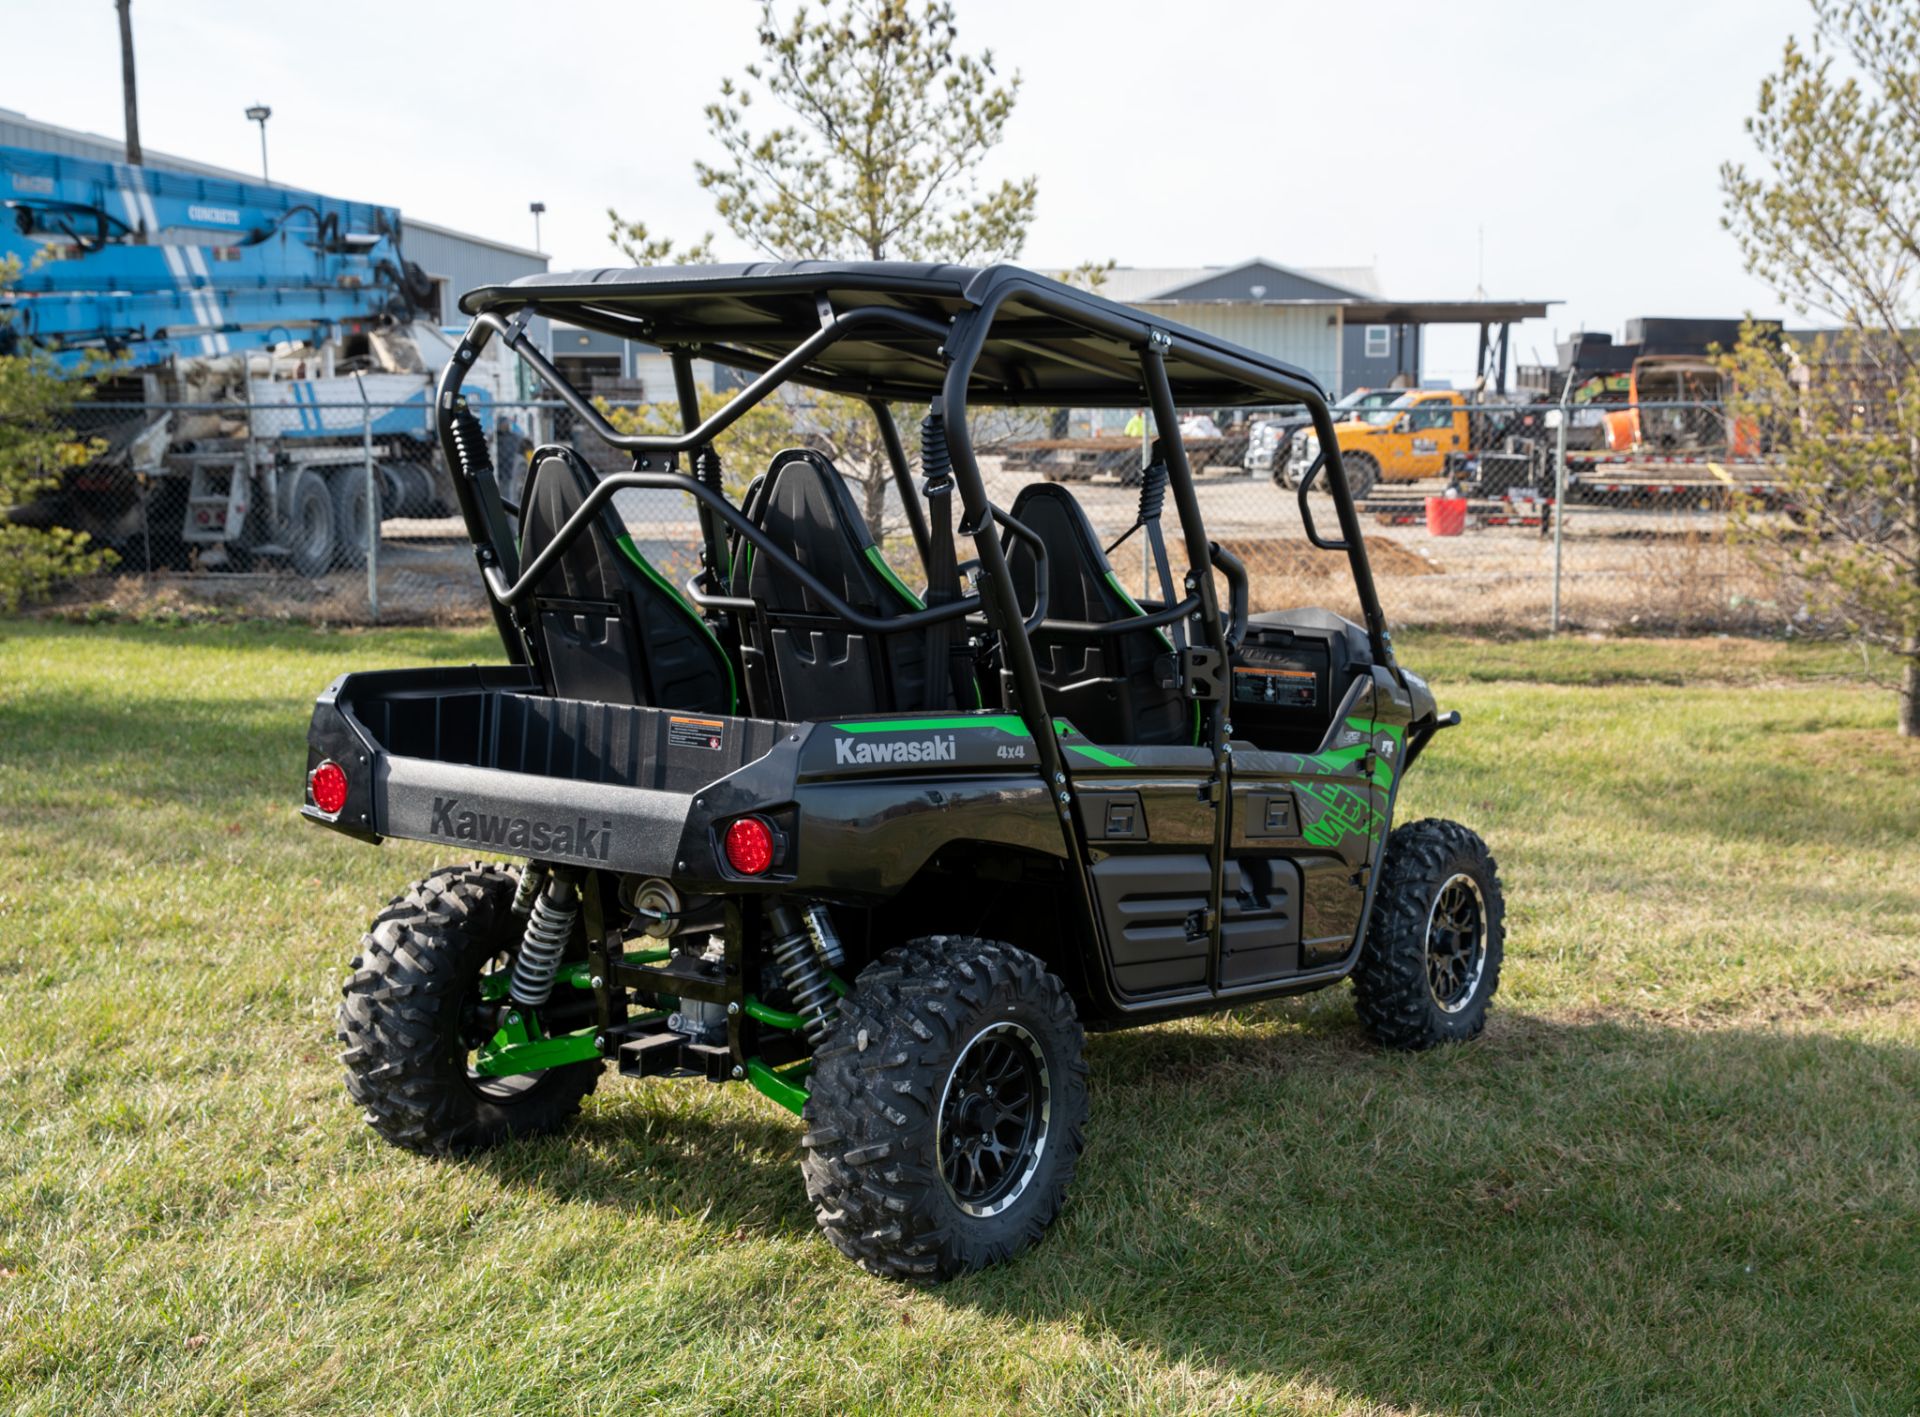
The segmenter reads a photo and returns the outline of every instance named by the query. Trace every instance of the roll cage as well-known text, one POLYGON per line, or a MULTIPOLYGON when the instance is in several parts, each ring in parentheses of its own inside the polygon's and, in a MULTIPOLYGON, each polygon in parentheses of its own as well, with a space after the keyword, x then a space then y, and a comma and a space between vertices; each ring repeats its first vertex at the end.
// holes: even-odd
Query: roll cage
MULTIPOLYGON (((520 605, 612 497, 627 488, 680 491, 699 511, 704 567, 687 585, 688 598, 705 611, 751 609, 753 603, 726 593, 727 533, 746 540, 846 622, 863 631, 895 633, 978 617, 996 635, 1047 782, 1066 783, 1066 764, 1051 725, 1030 635, 1035 630, 1100 637, 1195 619, 1198 628, 1180 666, 1187 693, 1206 707, 1203 741, 1217 757, 1226 750, 1227 713, 1219 687, 1247 619, 1247 581, 1238 559, 1207 539, 1176 409, 1297 402, 1308 410, 1322 451, 1298 490, 1304 529, 1313 546, 1347 554, 1375 663, 1397 672, 1323 389, 1299 369, 1017 268, 803 262, 725 267, 642 268, 532 277, 471 292, 460 303, 472 320, 438 382, 439 436, 507 654, 515 664, 532 664, 535 652, 520 605), (958 534, 971 539, 979 568, 977 591, 930 596, 926 608, 880 619, 846 602, 729 501, 720 487, 713 440, 787 382, 857 397, 871 408, 932 590, 937 566, 953 567, 949 530, 930 525, 889 402, 925 402, 942 427, 962 508, 958 534), (1137 617, 1095 625, 1047 619, 1045 548, 1035 534, 989 500, 966 417, 972 405, 1130 407, 1143 397, 1154 413, 1189 564, 1181 599, 1137 617), (472 448, 459 391, 467 370, 495 337, 504 341, 602 443, 631 455, 632 469, 603 478, 541 551, 524 566, 489 462, 472 448), (622 433, 542 354, 529 329, 542 316, 658 345, 672 361, 683 426, 679 433, 622 433), (725 406, 702 418, 691 368, 696 357, 756 374, 725 406), (1027 544, 1040 567, 1032 612, 1023 612, 998 528, 1027 544), (1306 495, 1327 461, 1339 536, 1321 536, 1306 495), (1200 567, 1218 568, 1229 582, 1231 604, 1223 615, 1213 577, 1200 567)), ((942 472, 925 489, 946 512, 942 472)))

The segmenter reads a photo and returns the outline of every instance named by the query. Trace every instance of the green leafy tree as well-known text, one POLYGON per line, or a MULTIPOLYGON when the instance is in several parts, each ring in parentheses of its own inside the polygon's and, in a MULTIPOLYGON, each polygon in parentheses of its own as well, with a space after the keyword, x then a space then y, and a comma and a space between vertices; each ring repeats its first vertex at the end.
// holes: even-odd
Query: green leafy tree
MULTIPOLYGON (((1035 208, 1038 182, 1031 176, 986 183, 981 167, 1002 139, 1021 87, 1017 72, 1001 81, 992 52, 960 49, 954 7, 939 0, 827 0, 811 8, 763 0, 758 20, 759 58, 738 78, 727 78, 704 114, 723 160, 694 166, 728 231, 751 249, 773 259, 899 259, 978 263, 1014 258, 1022 250, 1035 208)), ((842 472, 862 489, 864 514, 882 538, 892 529, 886 508, 890 469, 867 408, 856 400, 822 394, 803 406, 790 406, 799 436, 833 455, 842 472)), ((611 242, 636 264, 710 260, 713 236, 685 246, 609 209, 611 242)), ((1095 288, 1113 263, 1086 263, 1070 275, 1095 288)))
POLYGON ((1814 32, 1808 45, 1789 39, 1778 71, 1763 82, 1755 112, 1745 125, 1759 154, 1756 168, 1733 162, 1722 167, 1726 220, 1751 270, 1800 311, 1832 323, 1831 332, 1807 344, 1781 347, 1751 326, 1726 362, 1734 381, 1732 416, 1755 421, 1780 461, 1793 521, 1744 514, 1739 530, 1860 637, 1888 648, 1904 660, 1899 684, 1901 733, 1920 737, 1920 307, 1920 6, 1909 0, 1812 0, 1814 32))
MULTIPOLYGON (((54 489, 65 472, 86 462, 97 451, 95 444, 75 438, 63 416, 86 386, 64 376, 40 355, 31 352, 0 356, 0 611, 10 612, 45 594, 63 580, 99 570, 113 562, 112 552, 93 546, 86 534, 40 523, 35 502, 54 489)), ((18 278, 18 262, 0 262, 0 291, 18 278)))
MULTIPOLYGON (((755 475, 765 470, 776 453, 797 443, 795 421, 787 409, 771 400, 753 407, 714 440, 714 449, 722 461, 724 490, 737 503, 755 475)), ((599 399, 596 404, 614 427, 622 433, 679 434, 683 426, 678 402, 659 402, 616 408, 599 399)), ((700 393, 700 412, 703 420, 728 404, 730 394, 708 390, 700 393)))

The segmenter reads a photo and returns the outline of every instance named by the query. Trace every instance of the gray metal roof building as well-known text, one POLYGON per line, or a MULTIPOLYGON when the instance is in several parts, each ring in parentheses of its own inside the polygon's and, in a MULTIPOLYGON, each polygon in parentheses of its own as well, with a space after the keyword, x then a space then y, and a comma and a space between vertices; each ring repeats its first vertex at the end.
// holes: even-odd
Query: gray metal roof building
POLYGON ((1232 266, 1115 268, 1098 287, 1101 295, 1166 317, 1305 368, 1336 394, 1358 388, 1420 383, 1423 326, 1436 323, 1480 325, 1482 331, 1481 370, 1489 384, 1504 384, 1505 328, 1516 321, 1545 315, 1549 301, 1394 301, 1383 296, 1373 267, 1300 268, 1255 258, 1232 266))

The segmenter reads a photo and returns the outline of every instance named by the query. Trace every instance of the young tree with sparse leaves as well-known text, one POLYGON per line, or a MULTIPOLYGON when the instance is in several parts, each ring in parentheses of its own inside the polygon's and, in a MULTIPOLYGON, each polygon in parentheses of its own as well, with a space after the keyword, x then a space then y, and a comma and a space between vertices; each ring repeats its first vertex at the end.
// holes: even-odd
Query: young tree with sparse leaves
MULTIPOLYGON (((1038 185, 1032 176, 985 184, 981 167, 1002 138, 1021 86, 1017 72, 1001 83, 992 53, 960 50, 954 8, 943 0, 827 0, 810 8, 762 0, 757 35, 762 56, 738 79, 723 79, 718 99, 705 109, 708 128, 725 156, 720 163, 695 162, 698 179, 715 196, 717 212, 735 237, 770 259, 895 259, 983 263, 1015 257, 1021 252, 1034 211, 1038 185)), ((883 536, 890 468, 866 407, 856 400, 822 394, 799 415, 798 424, 862 490, 865 515, 883 536)), ((609 208, 611 242, 636 265, 711 260, 713 236, 682 246, 609 208)), ((1095 287, 1112 263, 1085 263, 1073 274, 1095 287)))
POLYGON ((1798 310, 1833 322, 1835 330, 1808 345, 1779 347, 1769 334, 1750 326, 1726 363, 1733 377, 1732 417, 1754 419, 1771 442, 1795 516, 1789 524, 1747 512, 1738 528, 1856 634, 1901 656, 1899 731, 1920 737, 1920 4, 1913 0, 1812 0, 1815 30, 1808 46, 1790 38, 1779 71, 1763 81, 1756 111, 1746 125, 1761 158, 1755 171, 1735 162, 1722 167, 1726 220, 1752 270, 1798 310))
MULTIPOLYGON (((102 569, 113 561, 112 552, 93 546, 86 534, 55 526, 45 527, 15 519, 69 470, 85 462, 96 450, 90 443, 76 439, 61 417, 85 389, 79 382, 65 377, 41 356, 30 352, 0 356, 0 612, 10 612, 43 595, 65 579, 102 569)), ((0 291, 19 275, 18 261, 0 261, 0 291)))

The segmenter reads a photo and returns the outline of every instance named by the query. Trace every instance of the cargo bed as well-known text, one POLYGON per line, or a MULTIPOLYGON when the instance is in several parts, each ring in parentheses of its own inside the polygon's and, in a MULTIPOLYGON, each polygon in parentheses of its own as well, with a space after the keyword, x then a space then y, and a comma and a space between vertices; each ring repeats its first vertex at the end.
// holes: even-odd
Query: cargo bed
POLYGON ((344 768, 349 786, 344 806, 331 815, 309 801, 302 813, 325 825, 366 838, 401 837, 651 874, 672 872, 693 797, 793 736, 797 726, 761 720, 547 697, 532 674, 516 667, 388 670, 342 676, 318 699, 310 731, 309 772, 328 759, 344 768))

